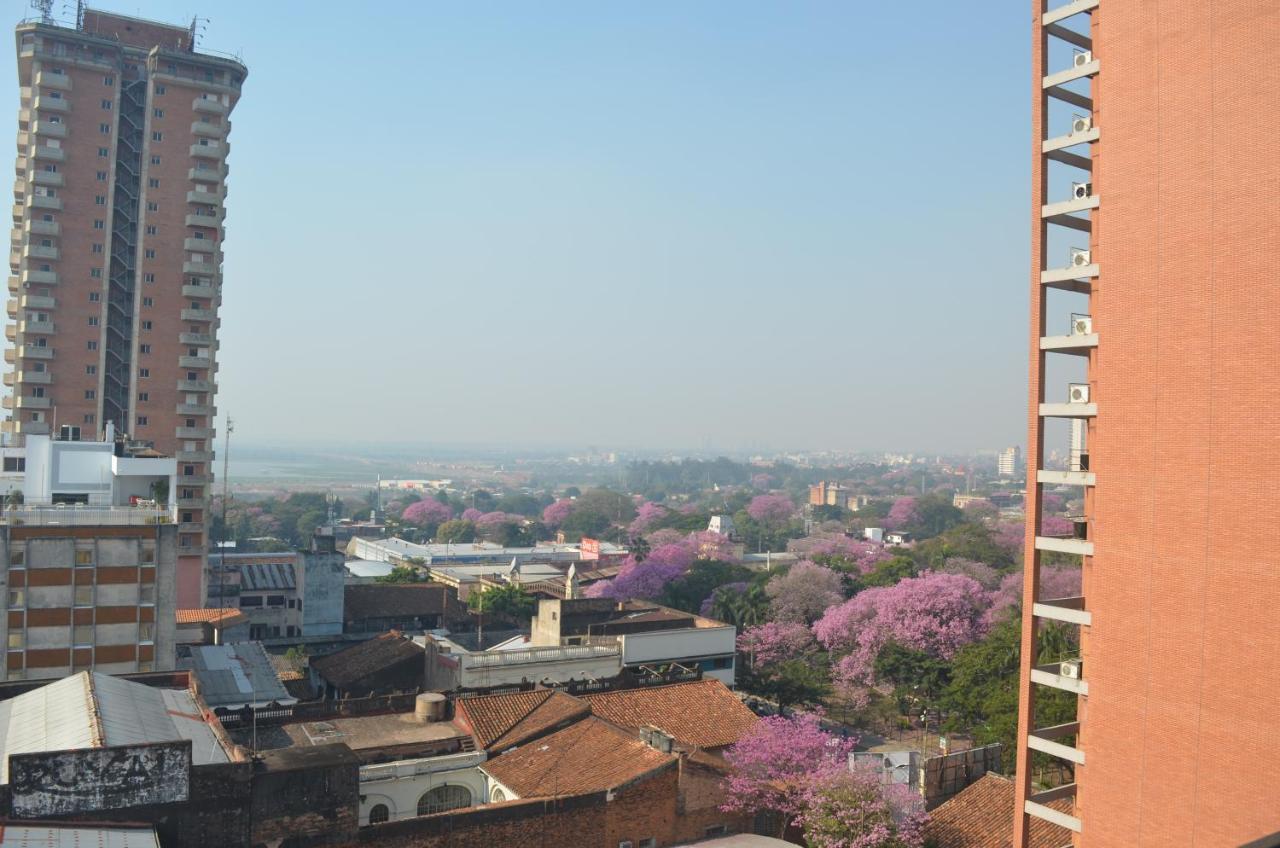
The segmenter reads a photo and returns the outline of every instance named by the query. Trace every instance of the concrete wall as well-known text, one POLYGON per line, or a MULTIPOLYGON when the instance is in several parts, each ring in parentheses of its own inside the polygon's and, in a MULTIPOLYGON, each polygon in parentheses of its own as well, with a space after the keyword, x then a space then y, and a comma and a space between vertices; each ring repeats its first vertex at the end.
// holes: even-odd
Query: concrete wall
POLYGON ((607 656, 560 660, 553 662, 534 662, 503 666, 474 666, 474 655, 462 655, 461 662, 460 686, 467 688, 481 688, 519 684, 525 681, 536 683, 549 679, 558 682, 616 677, 622 669, 619 654, 607 656))
POLYGON ((18 818, 39 818, 187 801, 189 797, 189 775, 191 768, 191 741, 112 748, 47 752, 11 755, 9 760, 12 812, 18 818))
POLYGON ((734 684, 734 667, 736 629, 730 625, 721 627, 684 629, 680 630, 625 634, 619 638, 623 647, 623 663, 629 666, 646 663, 701 660, 711 658, 728 658, 730 662, 728 669, 714 669, 707 663, 702 663, 704 675, 717 678, 730 687, 734 684))
POLYGON ((346 576, 345 557, 340 553, 299 552, 295 568, 297 584, 297 596, 302 602, 301 629, 304 636, 342 634, 344 617, 344 596, 346 576))

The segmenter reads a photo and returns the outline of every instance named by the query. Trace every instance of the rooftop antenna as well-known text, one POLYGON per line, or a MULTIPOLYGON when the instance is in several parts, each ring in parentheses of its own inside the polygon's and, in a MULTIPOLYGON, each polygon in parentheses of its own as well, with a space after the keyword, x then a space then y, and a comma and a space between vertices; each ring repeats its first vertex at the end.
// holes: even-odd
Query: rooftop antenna
POLYGON ((194 14, 188 29, 188 46, 189 52, 195 52, 200 37, 204 32, 210 20, 194 14))
POLYGON ((54 3, 54 0, 31 0, 30 4, 32 8, 40 12, 41 20, 43 24, 50 25, 54 23, 52 12, 54 3))
POLYGON ((84 0, 77 0, 76 7, 76 27, 77 31, 83 31, 84 25, 84 15, 85 9, 84 0))

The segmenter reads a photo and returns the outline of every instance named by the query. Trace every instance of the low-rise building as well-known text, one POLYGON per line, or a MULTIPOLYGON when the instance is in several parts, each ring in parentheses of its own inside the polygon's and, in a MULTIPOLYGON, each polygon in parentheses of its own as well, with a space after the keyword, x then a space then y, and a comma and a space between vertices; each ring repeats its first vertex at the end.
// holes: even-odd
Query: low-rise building
POLYGON ((258 640, 264 639, 337 635, 343 633, 345 572, 344 555, 316 545, 311 551, 289 551, 258 553, 218 553, 210 556, 210 566, 213 577, 209 592, 209 604, 216 607, 238 607, 249 619, 248 638, 258 640))
POLYGON ((272 662, 260 642, 243 642, 227 645, 193 646, 179 661, 179 667, 190 671, 195 678, 194 687, 205 705, 225 724, 237 723, 242 717, 267 714, 273 717, 289 714, 291 707, 299 701, 290 695, 278 677, 272 662))
POLYGON ((199 608, 176 610, 176 642, 178 646, 189 645, 210 645, 244 641, 249 641, 248 623, 250 618, 237 608, 199 608))
POLYGON ((398 631, 391 631, 327 655, 313 658, 309 662, 312 687, 329 700, 363 696, 374 693, 420 691, 425 683, 425 648, 398 631))
POLYGON ((344 590, 343 632, 350 634, 382 633, 391 630, 417 632, 471 626, 471 617, 465 604, 459 601, 455 589, 440 583, 374 584, 347 585, 344 590))
POLYGON ((616 645, 620 647, 623 667, 636 670, 673 663, 699 669, 705 676, 714 677, 731 686, 735 679, 736 628, 732 625, 647 602, 614 600, 603 598, 576 598, 563 600, 540 600, 532 624, 531 642, 534 646, 587 645, 616 645))
POLYGON ((339 743, 351 750, 359 764, 358 811, 360 827, 397 822, 483 804, 487 802, 487 785, 479 766, 488 758, 484 751, 476 751, 471 734, 440 716, 444 698, 427 694, 420 697, 419 708, 407 711, 296 722, 253 730, 245 728, 235 731, 233 737, 244 744, 256 738, 259 751, 289 752, 300 755, 315 747, 339 743))
POLYGON ((557 646, 501 645, 482 651, 469 651, 446 637, 429 635, 422 638, 427 652, 427 688, 438 691, 451 691, 457 689, 481 689, 526 684, 556 685, 576 681, 598 680, 616 677, 622 670, 622 653, 619 645, 561 645, 557 646))
POLYGON ((27 436, 25 447, 5 447, 0 487, 10 502, 0 514, 0 584, 6 587, 7 615, 0 617, 0 644, 6 646, 0 680, 57 678, 89 667, 113 673, 173 669, 176 632, 178 538, 186 516, 170 499, 177 480, 176 460, 116 440, 109 426, 107 440, 99 442, 62 440, 40 435, 27 436))

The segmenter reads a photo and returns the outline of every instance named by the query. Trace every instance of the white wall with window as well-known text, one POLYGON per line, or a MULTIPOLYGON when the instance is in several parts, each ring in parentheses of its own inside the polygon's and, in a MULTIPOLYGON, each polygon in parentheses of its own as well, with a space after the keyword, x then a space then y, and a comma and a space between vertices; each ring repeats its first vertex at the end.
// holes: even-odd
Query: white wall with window
POLYGON ((456 754, 363 766, 360 771, 360 826, 390 821, 398 821, 484 804, 488 798, 485 777, 478 767, 486 758, 485 752, 468 752, 456 754))

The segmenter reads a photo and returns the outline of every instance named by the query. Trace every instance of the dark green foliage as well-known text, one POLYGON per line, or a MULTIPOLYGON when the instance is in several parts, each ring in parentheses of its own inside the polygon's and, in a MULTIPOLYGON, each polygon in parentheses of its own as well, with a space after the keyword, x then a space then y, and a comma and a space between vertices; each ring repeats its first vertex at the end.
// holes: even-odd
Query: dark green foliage
POLYGON ((951 528, 934 538, 919 542, 912 551, 912 555, 920 569, 939 570, 948 559, 954 557, 968 559, 987 564, 999 571, 1010 571, 1015 565, 1014 555, 1008 550, 995 542, 989 529, 981 523, 965 522, 951 528))
POLYGON ((739 686, 747 691, 776 702, 783 708, 793 706, 811 706, 820 704, 831 692, 830 682, 827 676, 827 664, 822 657, 789 660, 755 670, 747 669, 739 673, 739 686))
POLYGON ((698 613, 702 602, 711 595, 716 588, 730 583, 748 581, 753 577, 753 572, 745 566, 710 560, 697 560, 693 564, 688 573, 667 585, 657 600, 661 604, 692 613, 698 613))

